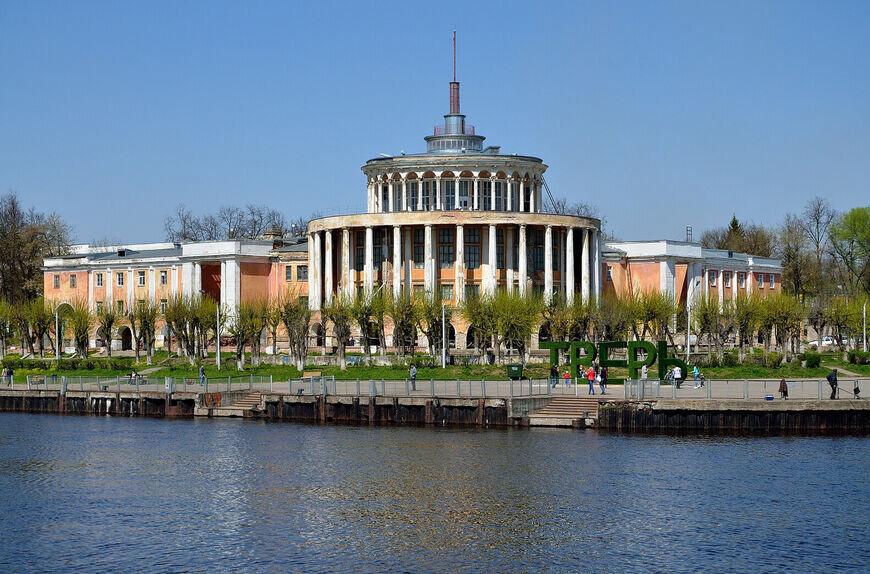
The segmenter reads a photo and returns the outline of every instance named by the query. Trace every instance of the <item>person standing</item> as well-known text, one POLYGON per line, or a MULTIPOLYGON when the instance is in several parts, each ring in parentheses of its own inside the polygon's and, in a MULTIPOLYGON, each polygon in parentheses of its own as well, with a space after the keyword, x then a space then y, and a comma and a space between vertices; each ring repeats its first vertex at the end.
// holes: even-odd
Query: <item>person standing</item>
POLYGON ((694 388, 700 388, 698 381, 700 375, 700 371, 697 362, 693 364, 693 372, 692 370, 693 376, 694 388))
POLYGON ((199 373, 200 385, 204 387, 205 381, 205 375, 204 368, 201 364, 199 367, 199 373))
POLYGON ((594 367, 590 366, 586 374, 588 379, 589 389, 588 394, 595 395, 594 388, 595 378, 596 376, 594 367))
POLYGON ((411 385, 411 389, 412 391, 416 391, 416 381, 417 371, 416 366, 412 363, 410 367, 409 376, 410 374, 411 385))
POLYGON ((837 370, 835 367, 826 377, 829 384, 831 388, 831 394, 830 399, 832 400, 836 399, 837 389, 838 385, 837 376, 837 370))
POLYGON ((646 364, 643 364, 641 370, 641 378, 642 380, 646 380, 648 376, 648 368, 646 364))
POLYGON ((608 370, 606 366, 601 366, 599 373, 599 385, 602 396, 606 394, 606 386, 607 382, 608 370))
POLYGON ((557 365, 553 364, 550 369, 551 387, 556 388, 558 381, 559 375, 559 371, 557 365))
POLYGON ((778 389, 781 395, 781 399, 783 400, 787 400, 788 398, 788 387, 785 379, 783 378, 782 378, 779 385, 779 389, 778 389))
POLYGON ((674 378, 676 386, 678 390, 682 381, 682 371, 680 366, 679 365, 675 365, 673 370, 674 374, 674 378))

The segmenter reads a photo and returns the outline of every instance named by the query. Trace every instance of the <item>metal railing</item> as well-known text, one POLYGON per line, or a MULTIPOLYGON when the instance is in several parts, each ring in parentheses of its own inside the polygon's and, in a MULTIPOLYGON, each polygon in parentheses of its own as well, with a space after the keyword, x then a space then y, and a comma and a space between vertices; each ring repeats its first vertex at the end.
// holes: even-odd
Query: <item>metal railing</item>
MULTIPOLYGON (((640 380, 626 380, 623 390, 623 398, 628 399, 719 399, 742 400, 781 400, 780 379, 711 380, 697 381, 687 379, 679 384, 652 379, 640 380)), ((788 389, 786 399, 800 399, 823 400, 830 399, 832 390, 826 379, 794 379, 785 381, 788 389)), ((835 396, 838 398, 851 399, 855 398, 855 389, 870 388, 870 378, 841 378, 835 396)))

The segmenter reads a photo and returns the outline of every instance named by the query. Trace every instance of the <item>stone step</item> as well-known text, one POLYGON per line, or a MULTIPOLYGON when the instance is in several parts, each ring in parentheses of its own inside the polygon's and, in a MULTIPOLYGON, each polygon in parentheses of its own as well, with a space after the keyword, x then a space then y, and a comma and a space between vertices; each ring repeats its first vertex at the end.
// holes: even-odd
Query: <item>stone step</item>
POLYGON ((585 411, 590 418, 597 418, 598 414, 599 399, 596 397, 553 397, 549 403, 533 414, 536 417, 573 418, 582 418, 585 411))

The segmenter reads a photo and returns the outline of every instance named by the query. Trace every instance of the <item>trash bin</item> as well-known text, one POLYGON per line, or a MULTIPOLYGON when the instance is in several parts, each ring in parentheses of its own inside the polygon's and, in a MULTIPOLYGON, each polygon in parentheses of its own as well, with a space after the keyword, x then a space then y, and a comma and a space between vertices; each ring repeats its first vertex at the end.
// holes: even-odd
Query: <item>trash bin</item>
POLYGON ((509 379, 521 379, 523 376, 523 364, 506 364, 507 370, 507 374, 509 379))

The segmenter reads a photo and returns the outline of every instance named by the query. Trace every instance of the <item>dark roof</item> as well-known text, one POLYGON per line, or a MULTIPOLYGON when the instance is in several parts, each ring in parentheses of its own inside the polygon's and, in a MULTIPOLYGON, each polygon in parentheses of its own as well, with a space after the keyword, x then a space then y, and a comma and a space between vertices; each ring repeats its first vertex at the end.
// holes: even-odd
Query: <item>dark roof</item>
POLYGON ((182 256, 182 247, 172 248, 167 248, 137 251, 137 250, 126 249, 124 257, 118 254, 121 249, 109 251, 102 253, 93 253, 86 256, 92 261, 123 261, 135 259, 143 259, 177 257, 182 256))

